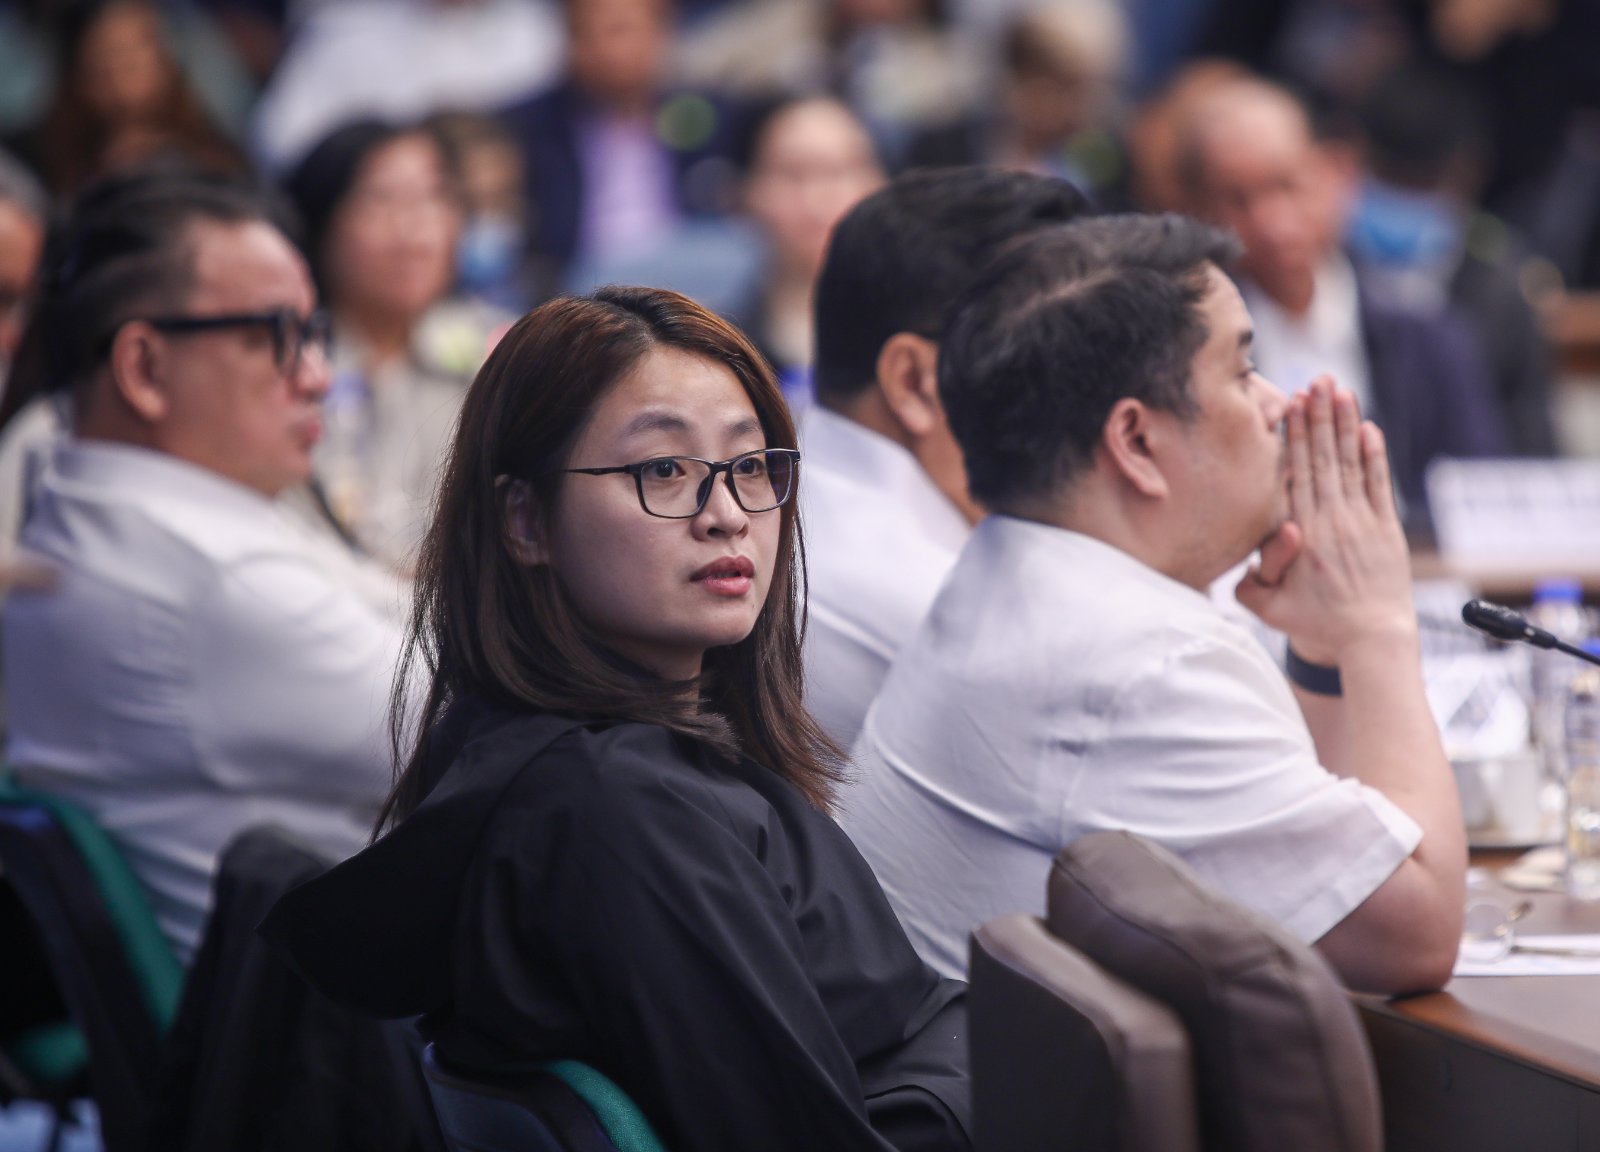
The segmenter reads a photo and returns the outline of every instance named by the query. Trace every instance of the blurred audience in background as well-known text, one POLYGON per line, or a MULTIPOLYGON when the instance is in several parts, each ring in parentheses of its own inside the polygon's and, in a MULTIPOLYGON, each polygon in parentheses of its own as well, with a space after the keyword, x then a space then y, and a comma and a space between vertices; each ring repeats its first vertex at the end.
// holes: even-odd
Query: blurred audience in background
POLYGON ((170 49, 163 9, 151 0, 103 0, 71 6, 56 24, 55 92, 41 120, 17 138, 18 151, 36 164, 55 195, 72 195, 97 176, 126 169, 158 158, 181 159, 206 170, 237 175, 247 169, 243 155, 221 129, 180 68, 170 49))
POLYGON ((450 300, 461 220, 457 182, 438 141, 429 131, 364 120, 341 127, 314 148, 285 184, 302 220, 304 249, 332 322, 329 389, 324 404, 324 436, 314 455, 314 490, 325 513, 363 551, 402 571, 409 570, 424 527, 437 476, 466 386, 487 353, 492 332, 508 318, 489 306, 450 300))
POLYGON ((31 487, 30 478, 37 472, 40 447, 53 441, 65 425, 63 407, 44 399, 13 394, 7 388, 11 367, 20 345, 45 237, 50 202, 44 189, 21 163, 0 151, 0 556, 9 551, 21 522, 25 492, 31 487))
POLYGON ((1179 161, 1191 213, 1233 230, 1245 248, 1235 270, 1254 325, 1253 357, 1261 372, 1289 395, 1300 391, 1321 373, 1328 373, 1357 396, 1362 408, 1384 430, 1409 532, 1422 537, 1429 532, 1423 474, 1437 456, 1473 457, 1504 453, 1507 443, 1504 418, 1496 400, 1481 345, 1459 315, 1447 309, 1429 315, 1384 305, 1367 290, 1342 245, 1358 179, 1357 162, 1348 149, 1316 139, 1306 109, 1286 90, 1258 79, 1241 79, 1215 87, 1195 102, 1179 132, 1179 161))
POLYGON ((0 392, 3 387, 21 338, 25 309, 42 250, 49 207, 47 193, 25 166, 4 152, 0 152, 0 392))
POLYGON ((457 177, 462 216, 456 266, 457 288, 462 294, 520 314, 554 293, 551 269, 528 250, 527 218, 538 211, 527 204, 523 158, 519 144, 499 120, 484 113, 450 112, 431 117, 426 124, 435 135, 457 177))
POLYGON ((1525 245, 1497 218, 1474 207, 1485 175, 1488 147, 1480 109, 1473 93, 1436 67, 1403 65, 1378 81, 1358 110, 1366 171, 1348 227, 1347 242, 1373 295, 1384 304, 1432 316, 1454 309, 1466 320, 1487 366, 1501 407, 1509 447, 1521 455, 1548 456, 1558 451, 1551 413, 1552 355, 1530 300, 1530 292, 1551 291, 1553 271, 1547 262, 1533 260, 1525 245))
POLYGON ((288 169, 330 131, 353 119, 376 116, 397 121, 416 121, 445 110, 489 111, 535 92, 553 79, 561 62, 560 24, 553 4, 530 0, 309 0, 297 6, 302 18, 256 110, 254 144, 264 164, 273 172, 288 169))
POLYGON ((1128 134, 1129 190, 1133 208, 1148 212, 1185 212, 1190 200, 1179 165, 1180 127, 1193 119, 1193 108, 1209 92, 1250 74, 1248 70, 1233 62, 1219 59, 1208 59, 1193 62, 1178 72, 1162 90, 1141 105, 1130 123, 1128 134))
POLYGON ((732 314, 773 365, 792 408, 798 409, 810 401, 813 346, 813 295, 834 226, 858 202, 880 186, 885 178, 870 137, 848 107, 830 97, 804 97, 778 102, 753 121, 743 153, 743 209, 760 232, 765 256, 745 299, 732 314))
POLYGON ((985 51, 953 26, 945 0, 760 0, 754 3, 729 4, 684 37, 677 60, 679 75, 689 83, 747 99, 828 92, 836 95, 856 110, 874 134, 882 154, 892 166, 900 166, 916 132, 969 117, 982 103, 985 51))
POLYGON ((573 265, 638 267, 636 262, 673 245, 680 225, 687 217, 719 215, 732 208, 735 172, 730 156, 737 128, 729 105, 706 94, 672 86, 666 70, 675 25, 670 0, 567 0, 567 73, 550 91, 505 110, 505 123, 523 150, 533 252, 561 270, 571 285, 573 265))
POLYGON ((1067 179, 1084 191, 1098 210, 1111 210, 1125 205, 1127 173, 1118 121, 1118 87, 1127 54, 1127 27, 1120 7, 1112 0, 1047 0, 1017 15, 1005 25, 1000 43, 1002 68, 998 91, 989 105, 954 123, 923 131, 912 142, 907 159, 908 166, 1003 165, 1067 179))

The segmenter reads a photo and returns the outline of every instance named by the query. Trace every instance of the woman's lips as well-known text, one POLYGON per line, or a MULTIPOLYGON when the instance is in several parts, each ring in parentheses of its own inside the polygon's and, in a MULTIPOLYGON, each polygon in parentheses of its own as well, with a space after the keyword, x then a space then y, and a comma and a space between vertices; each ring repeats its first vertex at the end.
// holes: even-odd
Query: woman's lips
POLYGON ((741 556, 720 558, 704 566, 693 574, 691 581, 699 584, 715 594, 732 597, 743 596, 751 589, 754 573, 754 565, 748 558, 741 556))

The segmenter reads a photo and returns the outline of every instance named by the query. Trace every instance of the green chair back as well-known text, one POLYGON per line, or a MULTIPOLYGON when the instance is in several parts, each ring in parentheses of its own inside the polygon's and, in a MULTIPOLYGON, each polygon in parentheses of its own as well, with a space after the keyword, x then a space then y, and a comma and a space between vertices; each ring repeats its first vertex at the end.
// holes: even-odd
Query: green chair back
POLYGON ((666 1152, 647 1118, 633 1101, 622 1089, 597 1069, 576 1060, 559 1060, 542 1064, 543 1070, 562 1080, 590 1107, 599 1123, 619 1152, 666 1152))
POLYGON ((145 890, 110 837, 84 811, 68 801, 20 786, 9 768, 0 768, 0 804, 13 806, 34 805, 49 811, 78 851, 101 894, 108 915, 125 949, 128 963, 159 1034, 165 1035, 175 1017, 184 982, 184 970, 173 954, 157 922, 145 890))

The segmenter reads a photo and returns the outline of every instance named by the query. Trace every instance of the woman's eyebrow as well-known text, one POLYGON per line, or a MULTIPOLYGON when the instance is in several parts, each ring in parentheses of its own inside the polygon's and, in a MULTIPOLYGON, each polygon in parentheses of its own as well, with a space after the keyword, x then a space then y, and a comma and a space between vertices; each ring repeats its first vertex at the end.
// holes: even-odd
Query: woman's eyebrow
POLYGON ((688 422, 678 415, 667 410, 651 409, 637 415, 622 429, 623 437, 631 437, 642 432, 656 431, 675 432, 684 432, 689 430, 688 422))

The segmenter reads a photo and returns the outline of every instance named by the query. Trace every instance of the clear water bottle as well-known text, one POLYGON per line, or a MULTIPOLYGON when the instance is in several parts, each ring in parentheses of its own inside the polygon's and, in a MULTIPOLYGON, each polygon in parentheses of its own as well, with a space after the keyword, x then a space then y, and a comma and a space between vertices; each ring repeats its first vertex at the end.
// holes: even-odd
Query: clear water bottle
POLYGON ((1566 854, 1566 885, 1570 894, 1583 900, 1600 900, 1600 668, 1583 667, 1572 677, 1565 717, 1566 779, 1565 832, 1566 854))
MULTIPOLYGON (((1564 735, 1563 715, 1567 702, 1568 690, 1577 667, 1572 657, 1556 651, 1531 650, 1532 710, 1533 742, 1540 753, 1545 781, 1559 782, 1566 776, 1563 759, 1564 735)), ((1576 580, 1544 580, 1535 586, 1533 603, 1527 614, 1529 622, 1572 644, 1581 644, 1588 636, 1588 616, 1581 603, 1582 589, 1576 580)))

